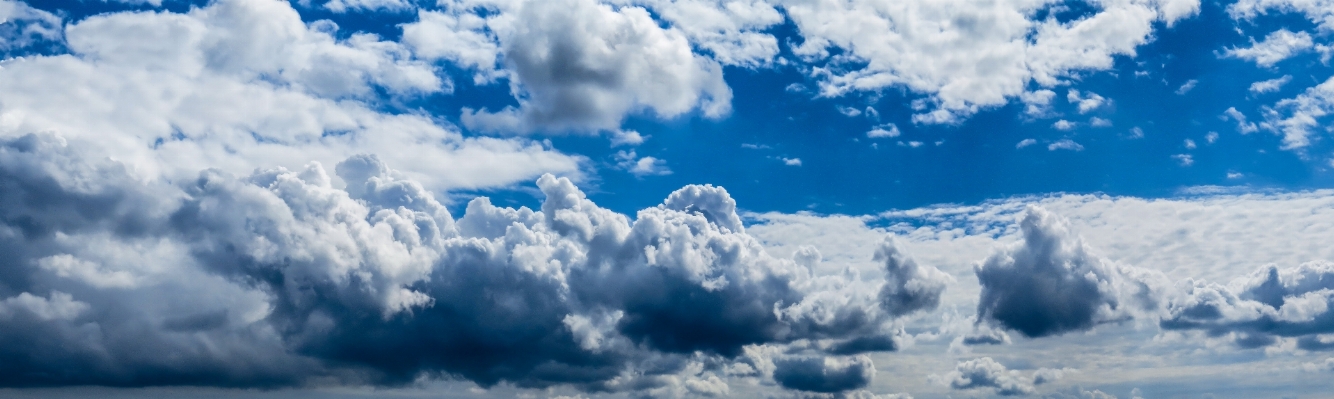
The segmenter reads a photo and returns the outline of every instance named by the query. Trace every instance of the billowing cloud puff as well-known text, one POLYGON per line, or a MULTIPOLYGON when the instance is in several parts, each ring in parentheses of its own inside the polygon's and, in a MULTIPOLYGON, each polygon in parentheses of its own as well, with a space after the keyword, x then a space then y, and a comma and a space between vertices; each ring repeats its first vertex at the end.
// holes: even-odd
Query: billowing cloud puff
POLYGON ((799 255, 797 260, 771 257, 745 230, 725 189, 690 185, 670 195, 662 205, 641 210, 634 219, 596 206, 568 179, 545 175, 536 182, 546 198, 540 210, 494 207, 485 197, 471 200, 463 217, 456 219, 419 183, 402 177, 373 154, 350 157, 333 168, 347 188, 334 188, 333 179, 318 162, 297 170, 262 168, 244 177, 213 169, 181 182, 141 179, 88 142, 44 134, 0 141, 0 289, 1 386, 33 386, 80 384, 130 386, 179 384, 251 387, 315 384, 405 384, 423 377, 457 376, 485 386, 506 382, 522 387, 565 385, 588 390, 674 389, 697 394, 726 394, 725 375, 773 376, 783 387, 828 393, 865 387, 875 370, 866 356, 758 361, 755 351, 799 341, 825 343, 807 348, 818 354, 892 350, 893 346, 847 343, 891 336, 888 323, 903 312, 881 310, 876 288, 902 293, 919 293, 927 269, 891 268, 891 279, 865 281, 815 273, 819 255, 799 255), (750 372, 727 371, 734 359, 750 372))
POLYGON ((839 392, 862 388, 868 385, 874 377, 876 371, 870 359, 864 355, 845 358, 836 358, 832 357, 818 358, 806 357, 775 360, 774 379, 782 386, 790 389, 815 392, 839 392))
POLYGON ((939 305, 941 295, 947 284, 953 281, 951 277, 932 266, 919 266, 917 262, 900 251, 892 239, 886 239, 876 251, 873 259, 885 265, 887 280, 879 294, 880 304, 885 311, 895 316, 901 316, 920 311, 932 310, 939 305))
POLYGON ((1095 2, 1090 12, 1068 15, 1068 21, 1054 16, 1062 12, 1062 1, 1016 1, 982 2, 967 0, 945 1, 927 0, 889 3, 867 0, 830 2, 793 0, 779 2, 800 31, 803 41, 794 52, 813 61, 826 61, 814 69, 824 95, 838 95, 855 90, 874 90, 897 86, 928 95, 913 120, 926 123, 952 123, 984 107, 1001 105, 1024 94, 1032 84, 1050 88, 1075 71, 1108 69, 1116 55, 1134 55, 1138 46, 1151 40, 1154 23, 1172 23, 1199 11, 1198 0, 1095 2))
POLYGON ((993 254, 976 266, 976 274, 982 286, 978 307, 979 320, 992 321, 1030 337, 1039 337, 1089 329, 1099 324, 1127 319, 1141 312, 1157 310, 1166 278, 1159 273, 1121 265, 1095 255, 1082 239, 1069 230, 1068 222, 1040 207, 1030 206, 1020 224, 1023 241, 993 254))
POLYGON ((515 139, 467 138, 423 115, 380 112, 382 95, 399 99, 449 91, 449 83, 435 74, 435 67, 414 58, 406 46, 365 33, 336 35, 338 27, 329 21, 304 22, 289 3, 258 0, 219 0, 186 12, 121 12, 93 16, 67 25, 64 36, 70 54, 9 59, 0 71, 0 91, 6 94, 0 109, 0 137, 10 138, 51 130, 66 138, 96 140, 142 178, 190 179, 202 169, 214 168, 237 174, 279 165, 294 169, 311 159, 330 165, 359 152, 375 152, 400 165, 413 165, 400 172, 434 189, 494 187, 531 179, 545 172, 578 175, 582 158, 561 154, 536 143, 515 139))
POLYGON ((474 130, 520 133, 541 130, 616 130, 628 113, 645 111, 668 119, 698 108, 707 117, 719 117, 730 111, 731 91, 722 78, 721 65, 693 52, 689 38, 678 29, 661 27, 644 8, 634 6, 614 7, 591 0, 480 2, 464 1, 447 3, 445 12, 422 12, 420 21, 404 27, 405 40, 424 54, 434 55, 479 69, 484 76, 501 67, 520 106, 493 111, 464 108, 461 121, 474 130), (488 11, 485 19, 473 12, 479 9, 488 11))
POLYGON ((958 363, 955 370, 946 375, 944 381, 953 389, 963 390, 985 388, 993 389, 996 393, 1003 396, 1024 395, 1034 393, 1034 386, 1051 382, 1063 377, 1065 371, 1053 369, 1039 369, 1027 376, 1016 370, 1009 370, 1003 365, 989 357, 975 359, 958 363))
POLYGON ((1159 324, 1167 330, 1201 330, 1214 337, 1224 337, 1243 347, 1260 347, 1276 343, 1278 337, 1295 337, 1299 348, 1310 350, 1328 350, 1334 348, 1322 335, 1334 333, 1334 262, 1310 262, 1292 268, 1264 267, 1249 276, 1238 279, 1226 285, 1184 281, 1184 296, 1173 301, 1169 306, 1169 312, 1159 324))

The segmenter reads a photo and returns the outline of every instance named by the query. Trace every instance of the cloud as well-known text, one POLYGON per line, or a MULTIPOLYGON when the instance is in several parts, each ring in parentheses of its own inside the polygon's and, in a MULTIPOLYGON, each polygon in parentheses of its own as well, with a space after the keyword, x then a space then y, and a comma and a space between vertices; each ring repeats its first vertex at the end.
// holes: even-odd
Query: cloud
POLYGON ((1108 101, 1102 96, 1092 92, 1081 93, 1080 90, 1070 89, 1067 94, 1067 100, 1072 104, 1076 105, 1079 113, 1084 114, 1092 111, 1105 105, 1108 101))
POLYGON ((893 238, 886 238, 876 251, 872 260, 883 263, 886 271, 886 282, 879 294, 880 304, 885 311, 894 316, 901 316, 921 311, 933 310, 939 305, 941 294, 954 279, 932 266, 921 266, 913 259, 901 251, 893 238))
POLYGON ((957 364, 955 370, 945 375, 944 379, 952 389, 961 390, 990 388, 1000 395, 1004 396, 1027 395, 1035 392, 1034 386, 1050 382, 1059 379, 1063 376, 1063 371, 1052 369, 1040 369, 1035 371, 1029 376, 1025 376, 1018 371, 1008 369, 988 356, 976 359, 964 361, 957 364))
POLYGON ((866 134, 868 138, 891 138, 900 136, 901 132, 895 124, 891 123, 887 123, 887 124, 876 126, 866 134))
POLYGON ((1179 95, 1183 95, 1189 92, 1194 89, 1199 82, 1195 79, 1191 79, 1186 82, 1179 87, 1175 92, 1175 93, 1179 95))
POLYGON ((985 107, 1002 105, 1028 91, 1030 81, 1051 88, 1076 71, 1109 69, 1116 55, 1133 55, 1137 47, 1151 40, 1154 22, 1171 23, 1198 12, 1200 2, 1191 0, 1159 2, 1135 1, 1097 4, 1092 11, 1065 22, 1037 19, 1038 11, 1060 7, 1054 2, 992 4, 962 0, 949 2, 917 1, 890 6, 862 0, 845 2, 778 1, 803 37, 793 52, 815 64, 812 73, 820 82, 820 93, 831 97, 854 91, 871 91, 897 86, 925 95, 930 107, 913 116, 918 123, 955 123, 985 107), (993 67, 981 69, 973 67, 985 64, 993 67))
POLYGON ((876 370, 869 357, 862 355, 844 358, 824 357, 800 357, 775 360, 774 378, 782 387, 803 391, 832 393, 864 388, 873 380, 876 370))
POLYGON ((1259 127, 1253 122, 1247 122, 1247 117, 1234 107, 1230 107, 1224 111, 1223 119, 1230 118, 1237 122, 1237 131, 1243 134, 1249 134, 1258 131, 1259 127))
POLYGON ((1122 266, 1093 254, 1083 240, 1070 231, 1069 222, 1040 207, 1030 206, 1021 220, 1022 241, 996 252, 976 266, 975 271, 982 288, 977 309, 979 321, 990 321, 1030 337, 1040 337, 1090 329, 1100 324, 1119 321, 1156 308, 1165 277, 1146 270, 1122 266))
POLYGON ((1275 92, 1291 81, 1292 77, 1291 75, 1284 75, 1283 77, 1261 81, 1254 82, 1249 87, 1249 91, 1254 95, 1275 92))
POLYGON ((46 11, 36 9, 23 2, 10 0, 0 0, 0 31, 0 55, 8 55, 12 52, 43 42, 58 41, 62 36, 62 19, 58 16, 46 11))
POLYGON ((1075 128, 1076 124, 1067 120, 1062 119, 1057 121, 1051 126, 1055 129, 1063 131, 1069 131, 1075 128))
MULTIPOLYGON (((890 279, 859 279, 820 272, 819 256, 813 252, 791 259, 773 257, 744 229, 731 196, 716 186, 688 186, 671 194, 661 205, 641 210, 634 220, 595 205, 568 179, 546 175, 537 182, 546 199, 539 210, 494 207, 486 197, 474 198, 458 220, 421 184, 402 175, 371 154, 349 157, 333 169, 347 187, 339 189, 318 162, 297 170, 269 167, 242 177, 209 169, 186 181, 142 180, 89 142, 45 134, 3 140, 0 145, 0 248, 9 256, 0 263, 0 336, 6 343, 0 386, 99 385, 183 385, 266 387, 336 384, 402 385, 423 377, 451 375, 488 387, 503 382, 526 388, 563 385, 586 391, 681 390, 698 394, 727 394, 720 364, 744 360, 759 347, 779 348, 793 342, 828 342, 827 350, 850 354, 896 349, 886 324, 907 310, 925 308, 943 276, 894 257, 890 279), (893 293, 894 312, 883 310, 879 292, 893 293)), ((874 369, 866 357, 830 359, 818 376, 804 375, 803 362, 779 363, 776 378, 786 386, 817 391, 865 387, 874 369)))
MULTIPOLYGON (((1334 110, 1334 77, 1316 86, 1308 88, 1305 92, 1293 98, 1280 100, 1271 107, 1263 108, 1265 121, 1260 127, 1282 136, 1282 148, 1292 150, 1304 148, 1309 145, 1311 141, 1312 129, 1320 125, 1319 120, 1334 110)), ((1239 119, 1239 124, 1245 121, 1239 119)))
POLYGON ((1285 29, 1280 29, 1267 35, 1263 41, 1257 43, 1252 39, 1252 47, 1244 48, 1230 48, 1224 51, 1224 56, 1243 59, 1251 61, 1262 67, 1270 67, 1281 61, 1313 47, 1313 42, 1311 36, 1305 32, 1294 33, 1285 29))
POLYGON ((618 128, 628 114, 646 112, 668 119, 695 110, 714 119, 730 112, 731 90, 722 79, 722 67, 718 62, 694 53, 688 36, 676 28, 659 26, 646 9, 635 6, 615 7, 590 0, 565 0, 488 3, 461 2, 450 7, 452 13, 422 12, 418 21, 404 26, 405 41, 430 54, 461 62, 483 72, 501 67, 519 104, 498 110, 463 108, 462 123, 473 130, 512 133, 614 130, 618 128))
POLYGON ((1334 262, 1309 262, 1290 268, 1279 268, 1272 265, 1261 268, 1250 275, 1235 280, 1227 285, 1190 281, 1182 281, 1185 294, 1169 303, 1169 312, 1160 323, 1161 328, 1172 330, 1202 330, 1212 337, 1223 337, 1242 347, 1268 346, 1276 343, 1276 337, 1295 337, 1299 348, 1311 350, 1329 350, 1320 339, 1319 334, 1334 333, 1334 262))
POLYGON ((1048 145, 1048 150, 1051 151, 1061 150, 1080 151, 1084 149, 1083 145, 1069 139, 1062 139, 1048 145))
POLYGON ((330 165, 359 152, 376 152, 395 164, 409 166, 400 171, 434 189, 487 188, 529 180, 547 171, 578 177, 584 157, 565 155, 527 140, 464 137, 455 129, 418 114, 379 112, 380 102, 448 91, 448 82, 435 75, 434 67, 413 58, 403 45, 358 32, 337 40, 330 31, 332 23, 304 23, 288 3, 253 0, 221 0, 188 12, 110 13, 90 17, 67 26, 65 37, 71 54, 11 59, 0 72, 0 91, 7 93, 0 136, 12 138, 36 132, 53 131, 66 138, 97 140, 143 178, 193 179, 201 169, 215 168, 236 174, 274 166, 300 168, 311 159, 330 165))
POLYGON ((1016 149, 1021 149, 1029 146, 1034 145, 1038 142, 1034 139, 1030 138, 1022 140, 1020 142, 1016 144, 1016 149))
POLYGON ((1227 12, 1235 19, 1250 20, 1271 10, 1302 13, 1311 21, 1316 23, 1323 29, 1334 29, 1334 11, 1329 6, 1328 1, 1324 0, 1308 1, 1280 0, 1242 0, 1228 6, 1227 12))
POLYGON ((616 163, 616 167, 639 177, 654 175, 668 175, 672 173, 670 169, 666 165, 666 161, 650 156, 638 157, 634 150, 627 151, 618 151, 615 155, 616 163))

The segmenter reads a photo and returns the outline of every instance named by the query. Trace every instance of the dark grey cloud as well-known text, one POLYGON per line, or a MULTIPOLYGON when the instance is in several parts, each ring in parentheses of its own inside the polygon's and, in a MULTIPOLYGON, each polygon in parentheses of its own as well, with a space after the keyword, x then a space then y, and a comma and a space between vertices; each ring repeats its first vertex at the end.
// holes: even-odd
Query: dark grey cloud
POLYGON ((895 316, 901 316, 920 311, 933 310, 939 305, 941 295, 953 278, 933 267, 918 265, 916 261, 901 251, 892 239, 886 239, 876 251, 873 259, 877 262, 883 262, 886 272, 886 282, 879 294, 880 304, 885 311, 895 316))
POLYGON ((209 169, 184 182, 146 181, 90 146, 46 134, 0 141, 0 364, 0 386, 108 385, 113 386, 190 385, 233 387, 269 387, 338 384, 403 385, 421 378, 463 378, 487 387, 504 381, 524 388, 566 385, 590 391, 642 390, 673 386, 693 395, 726 394, 723 366, 746 361, 753 377, 773 377, 787 388, 830 393, 867 386, 875 371, 867 357, 836 357, 814 363, 782 360, 772 374, 752 357, 758 347, 824 341, 811 349, 817 356, 897 349, 888 321, 938 301, 940 277, 893 252, 888 282, 811 275, 819 256, 799 255, 800 261, 772 257, 744 230, 729 194, 720 187, 688 186, 631 219, 593 204, 569 180, 545 175, 537 183, 546 198, 540 210, 495 207, 485 197, 471 200, 463 217, 456 219, 428 191, 369 155, 351 157, 334 168, 345 189, 317 163, 299 170, 267 169, 243 177, 209 169), (877 297, 877 288, 903 300, 890 312, 877 297))
POLYGON ((1297 267, 1285 268, 1269 265, 1229 285, 1187 281, 1184 293, 1169 303, 1167 315, 1158 324, 1166 330, 1200 330, 1210 336, 1228 338, 1241 348, 1256 348, 1276 344, 1279 337, 1295 338, 1298 348, 1317 351, 1334 349, 1334 345, 1321 338, 1320 334, 1334 333, 1334 287, 1334 262, 1308 262, 1297 267))
POLYGON ((834 357, 795 357, 775 360, 774 379, 782 386, 794 390, 829 393, 847 391, 862 388, 868 385, 874 377, 876 369, 870 359, 864 355, 842 358, 834 357))
POLYGON ((1030 206, 1020 224, 1023 241, 987 257, 975 270, 982 288, 978 309, 979 320, 992 322, 1030 337, 1040 337, 1090 329, 1099 324, 1128 319, 1137 312, 1158 308, 1161 287, 1165 285, 1162 274, 1120 265, 1095 255, 1082 239, 1070 231, 1065 220, 1039 207, 1030 206))

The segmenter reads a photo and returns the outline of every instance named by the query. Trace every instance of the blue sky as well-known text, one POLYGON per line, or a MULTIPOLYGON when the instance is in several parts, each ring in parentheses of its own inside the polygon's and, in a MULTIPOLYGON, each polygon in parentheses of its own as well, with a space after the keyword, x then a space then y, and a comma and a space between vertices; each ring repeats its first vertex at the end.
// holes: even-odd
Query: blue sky
POLYGON ((0 255, 0 396, 177 395, 555 397, 1082 397, 1086 398, 1317 397, 1328 391, 1334 345, 1334 193, 1334 66, 1334 2, 1293 0, 919 1, 839 0, 212 0, 0 0, 0 255))

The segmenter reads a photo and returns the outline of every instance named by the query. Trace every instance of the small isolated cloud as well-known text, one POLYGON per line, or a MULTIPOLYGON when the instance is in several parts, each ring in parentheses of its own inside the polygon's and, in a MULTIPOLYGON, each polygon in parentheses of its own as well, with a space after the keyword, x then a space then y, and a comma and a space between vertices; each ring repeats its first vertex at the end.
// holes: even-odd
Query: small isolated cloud
POLYGON ((1144 132, 1142 128, 1137 126, 1131 128, 1129 132, 1128 138, 1133 139, 1139 139, 1144 137, 1144 132))
POLYGON ((1211 131, 1207 133, 1205 137, 1206 143, 1211 144, 1215 143, 1218 139, 1219 138, 1219 134, 1217 132, 1211 131))
POLYGON ((774 380, 787 389, 812 392, 833 393, 859 389, 868 386, 874 378, 876 370, 870 358, 864 354, 850 357, 794 357, 774 360, 774 380))
POLYGON ((920 141, 910 141, 906 142, 902 141, 898 141, 896 145, 903 147, 917 148, 922 146, 925 144, 920 141))
POLYGON ((1193 149, 1197 148, 1197 145, 1194 140, 1190 139, 1184 139, 1183 143, 1183 147, 1187 149, 1193 149))
POLYGON ((1030 146, 1034 145, 1038 142, 1034 139, 1030 138, 1022 140, 1021 141, 1017 143, 1015 148, 1017 149, 1021 149, 1030 146))
POLYGON ((897 126, 893 123, 887 123, 875 127, 866 134, 868 138, 891 138, 900 136, 901 132, 897 126))
POLYGON ((1254 82, 1249 87, 1249 91, 1253 94, 1261 94, 1275 92, 1291 81, 1292 77, 1291 75, 1285 75, 1281 77, 1267 80, 1254 82))
POLYGON ((844 106, 836 106, 837 110, 842 114, 849 117, 854 117, 859 116, 863 113, 861 110, 856 108, 844 106))
POLYGON ((1226 177, 1229 179, 1239 179, 1245 176, 1244 175, 1244 174, 1237 172, 1230 171, 1226 173, 1226 177))
POLYGON ((1051 151, 1061 150, 1080 151, 1084 150, 1084 146, 1072 140, 1068 139, 1062 139, 1048 145, 1048 150, 1051 151))
POLYGON ((1090 112, 1099 108, 1106 104, 1107 100, 1102 96, 1092 92, 1081 92, 1075 89, 1070 89, 1067 94, 1067 101, 1077 106, 1077 109, 1080 114, 1084 114, 1090 112))
POLYGON ((627 151, 618 151, 615 157, 617 167, 634 175, 640 177, 655 175, 667 175, 673 173, 666 165, 666 161, 650 156, 638 157, 634 150, 627 151))
POLYGON ((802 162, 800 158, 789 158, 782 157, 778 158, 787 166, 802 166, 802 162))
POLYGON ((1186 82, 1179 87, 1175 92, 1178 95, 1182 95, 1186 94, 1196 87, 1198 80, 1192 79, 1186 82))
POLYGON ((1192 155, 1188 154, 1176 154, 1171 157, 1179 162, 1180 166, 1187 167, 1193 165, 1194 161, 1192 155))
POLYGON ((1063 131, 1070 131, 1076 127, 1076 123, 1066 120, 1062 119, 1055 122, 1052 126, 1055 129, 1063 131))
POLYGON ((1090 329, 1097 325, 1122 320, 1142 309, 1153 308, 1158 281, 1147 271, 1120 265, 1094 254, 1081 238, 1070 231, 1068 221, 1037 206, 1029 206, 1020 224, 1023 240, 1008 247, 1000 249, 976 266, 975 271, 982 288, 977 311, 980 320, 997 323, 1002 327, 1019 332, 1028 337, 1040 337, 1090 329))
POLYGON ((1095 127, 1108 127, 1112 126, 1112 122, 1107 119, 1096 117, 1092 117, 1089 122, 1090 126, 1095 127))
POLYGON ((746 143, 741 144, 741 148, 746 149, 758 150, 762 150, 773 149, 769 146, 764 144, 746 143))
POLYGON ((1053 90, 1042 89, 1030 92, 1025 92, 1020 95, 1020 99, 1025 105, 1025 114, 1034 118, 1040 118, 1052 115, 1051 103, 1056 94, 1053 90))
POLYGON ((1003 365, 989 357, 983 357, 958 363, 953 371, 945 375, 944 379, 950 388, 958 390, 983 389, 991 389, 997 394, 1003 396, 1027 395, 1035 392, 1035 386, 1055 381, 1063 377, 1064 370, 1041 368, 1027 375, 1017 370, 1009 370, 1003 365))
POLYGON ((614 130, 611 134, 611 146, 616 147, 625 145, 632 146, 636 146, 643 143, 647 138, 634 130, 614 130))
POLYGON ((1239 111, 1234 107, 1229 107, 1221 118, 1225 120, 1231 119, 1237 122, 1237 131, 1243 134, 1247 134, 1255 132, 1259 129, 1256 124, 1252 122, 1248 122, 1246 116, 1239 111))
POLYGON ((1314 44, 1310 35, 1305 32, 1294 33, 1284 28, 1267 35, 1264 40, 1258 43, 1251 39, 1252 47, 1242 48, 1231 48, 1224 51, 1223 56, 1242 59, 1251 61, 1262 67, 1269 67, 1300 52, 1311 49, 1314 44))

